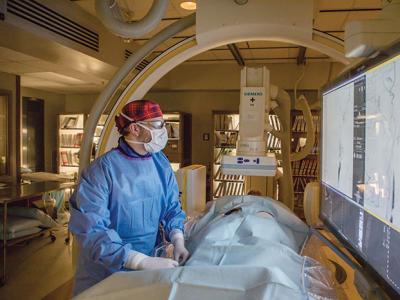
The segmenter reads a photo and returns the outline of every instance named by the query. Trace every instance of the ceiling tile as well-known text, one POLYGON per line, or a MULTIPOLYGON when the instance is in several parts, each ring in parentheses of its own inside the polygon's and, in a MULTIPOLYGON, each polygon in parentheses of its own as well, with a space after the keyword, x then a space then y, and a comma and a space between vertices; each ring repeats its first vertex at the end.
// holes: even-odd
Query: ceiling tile
POLYGON ((237 47, 242 48, 247 48, 245 49, 249 48, 249 46, 248 42, 241 42, 239 43, 235 43, 237 47))
POLYGON ((327 56, 318 51, 308 48, 307 47, 306 53, 306 57, 316 57, 327 56))
POLYGON ((352 2, 354 1, 344 0, 339 0, 334 1, 330 0, 317 0, 317 4, 316 4, 319 10, 336 9, 347 9, 352 7, 352 2))
MULTIPOLYGON (((288 49, 288 57, 297 57, 299 52, 299 48, 290 48, 292 49, 288 49)), ((308 50, 307 48, 306 52, 306 54, 308 50)))
POLYGON ((358 20, 364 20, 375 19, 379 18, 379 17, 381 13, 380 11, 369 11, 365 12, 353 12, 349 13, 347 20, 347 21, 358 20))
POLYGON ((193 60, 216 60, 217 58, 214 53, 210 52, 212 51, 206 51, 208 52, 204 52, 199 54, 192 58, 190 59, 193 60))
POLYGON ((345 23, 348 13, 339 12, 337 13, 320 13, 316 16, 314 24, 314 28, 325 31, 328 30, 342 30, 342 25, 345 23))
POLYGON ((289 54, 288 49, 272 49, 264 50, 252 49, 251 51, 253 55, 253 58, 287 58, 289 54))
POLYGON ((363 8, 381 8, 382 6, 382 0, 354 0, 354 7, 363 8))
POLYGON ((164 17, 165 18, 172 18, 181 17, 181 15, 177 10, 174 4, 170 0, 169 3, 167 11, 164 17))
POLYGON ((38 79, 45 80, 49 82, 54 82, 62 84, 69 84, 73 85, 80 84, 84 84, 88 83, 88 82, 78 79, 52 72, 35 72, 33 73, 29 73, 25 75, 25 76, 38 79))
POLYGON ((195 26, 193 26, 179 33, 179 36, 192 36, 196 34, 196 30, 195 26))
POLYGON ((79 6, 84 10, 94 16, 96 16, 95 3, 94 1, 75 1, 74 3, 79 6))
POLYGON ((231 59, 233 58, 232 54, 230 50, 210 50, 215 56, 216 58, 221 59, 231 59))
POLYGON ((0 67, 0 71, 7 73, 14 74, 19 74, 19 75, 27 73, 36 72, 39 70, 38 67, 34 66, 31 66, 27 64, 15 62, 1 62, 0 67))
POLYGON ((16 62, 31 61, 38 60, 38 59, 32 56, 27 55, 20 52, 18 52, 8 48, 0 47, 0 57, 5 60, 11 62, 16 62))
POLYGON ((254 56, 252 52, 252 50, 248 49, 241 49, 239 50, 244 59, 252 59, 254 56))

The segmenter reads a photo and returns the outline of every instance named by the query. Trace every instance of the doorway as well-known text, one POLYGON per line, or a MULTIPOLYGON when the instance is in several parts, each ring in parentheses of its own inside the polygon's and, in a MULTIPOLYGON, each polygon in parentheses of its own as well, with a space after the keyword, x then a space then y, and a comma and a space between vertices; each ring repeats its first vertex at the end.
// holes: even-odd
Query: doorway
POLYGON ((37 172, 44 171, 44 100, 30 97, 23 97, 22 102, 22 156, 21 160, 22 164, 21 173, 31 172, 37 172))

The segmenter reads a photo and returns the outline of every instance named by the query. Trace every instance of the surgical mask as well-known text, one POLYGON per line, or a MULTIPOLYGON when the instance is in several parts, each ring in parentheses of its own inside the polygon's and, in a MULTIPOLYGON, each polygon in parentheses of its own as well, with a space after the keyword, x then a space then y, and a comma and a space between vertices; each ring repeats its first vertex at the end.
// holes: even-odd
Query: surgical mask
POLYGON ((138 125, 146 129, 150 132, 151 136, 151 141, 147 143, 143 142, 140 142, 125 138, 125 139, 128 143, 139 144, 143 144, 146 151, 151 153, 155 153, 159 152, 163 149, 164 149, 167 143, 168 139, 168 135, 167 130, 165 126, 159 129, 151 129, 148 127, 138 122, 136 123, 138 125))

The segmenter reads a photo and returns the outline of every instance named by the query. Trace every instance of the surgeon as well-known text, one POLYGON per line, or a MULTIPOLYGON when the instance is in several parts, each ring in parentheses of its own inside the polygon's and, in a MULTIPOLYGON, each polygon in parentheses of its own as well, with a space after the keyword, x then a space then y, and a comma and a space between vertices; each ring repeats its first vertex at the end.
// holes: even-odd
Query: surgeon
POLYGON ((157 103, 147 100, 137 100, 126 104, 119 115, 115 118, 116 126, 120 134, 118 146, 95 160, 82 172, 79 184, 70 201, 71 209, 70 231, 75 235, 79 248, 79 254, 75 279, 74 295, 86 289, 117 271, 174 268, 187 260, 189 253, 185 247, 183 233, 183 222, 186 216, 181 207, 178 196, 178 188, 174 174, 166 157, 161 151, 166 145, 168 137, 161 109, 157 103), (174 245, 174 259, 152 257, 161 223, 167 237, 174 245))

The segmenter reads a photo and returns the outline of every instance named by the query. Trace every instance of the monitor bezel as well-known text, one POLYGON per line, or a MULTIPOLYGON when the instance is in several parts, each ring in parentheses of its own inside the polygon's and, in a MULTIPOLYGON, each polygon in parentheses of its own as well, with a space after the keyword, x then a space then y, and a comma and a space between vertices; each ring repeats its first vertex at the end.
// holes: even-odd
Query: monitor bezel
MULTIPOLYGON (((376 52, 372 55, 338 76, 338 77, 325 85, 321 88, 320 99, 321 108, 320 115, 321 129, 319 134, 320 148, 319 166, 320 190, 320 204, 323 200, 322 185, 322 169, 323 145, 323 95, 328 92, 332 91, 339 86, 350 82, 361 76, 365 76, 366 72, 399 55, 400 55, 400 39, 389 46, 376 52)), ((332 232, 337 239, 351 254, 364 269, 368 275, 370 275, 391 298, 395 298, 400 296, 400 293, 395 290, 368 262, 362 255, 336 228, 329 220, 322 215, 320 210, 319 217, 329 231, 332 232)), ((366 213, 370 213, 368 211, 364 210, 366 213)))

